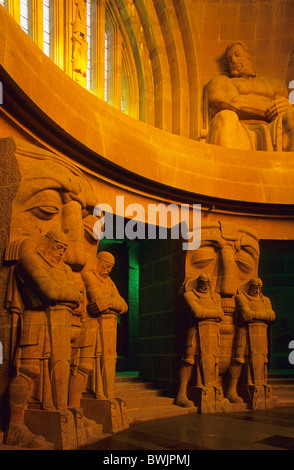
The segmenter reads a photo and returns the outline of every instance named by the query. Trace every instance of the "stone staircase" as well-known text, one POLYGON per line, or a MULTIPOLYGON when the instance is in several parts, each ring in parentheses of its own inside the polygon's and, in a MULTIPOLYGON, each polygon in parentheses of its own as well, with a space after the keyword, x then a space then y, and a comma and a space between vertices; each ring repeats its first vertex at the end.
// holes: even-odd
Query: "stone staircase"
POLYGON ((276 406, 286 407, 287 406, 294 406, 294 378, 280 378, 274 375, 268 377, 268 382, 272 389, 272 394, 276 401, 276 406))
POLYGON ((115 396, 121 398, 126 402, 128 411, 128 416, 131 423, 175 416, 184 415, 191 413, 197 413, 197 408, 185 408, 179 407, 174 404, 174 398, 167 396, 163 390, 156 388, 152 382, 148 382, 137 376, 133 373, 118 373, 116 377, 115 390, 115 396))
MULTIPOLYGON (((174 405, 174 398, 167 396, 164 390, 157 389, 152 382, 149 382, 137 376, 136 373, 128 372, 124 373, 117 373, 116 377, 115 392, 116 397, 123 399, 127 405, 130 422, 146 421, 155 419, 183 415, 191 413, 197 413, 197 408, 182 408, 174 405)), ((276 406, 286 407, 287 406, 294 406, 294 378, 281 378, 274 376, 270 376, 268 381, 272 388, 272 391, 276 406)))

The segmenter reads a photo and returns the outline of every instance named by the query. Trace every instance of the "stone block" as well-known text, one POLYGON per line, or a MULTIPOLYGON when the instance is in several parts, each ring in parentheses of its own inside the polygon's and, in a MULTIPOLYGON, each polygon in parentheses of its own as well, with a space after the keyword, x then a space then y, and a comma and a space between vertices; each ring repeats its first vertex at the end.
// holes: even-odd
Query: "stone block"
POLYGON ((37 435, 42 435, 48 443, 51 443, 55 450, 69 450, 76 449, 78 445, 75 419, 73 413, 68 410, 37 410, 29 409, 25 411, 25 424, 31 432, 37 435))
POLYGON ((103 433, 115 433, 123 430, 129 428, 129 423, 127 413, 126 405, 124 401, 118 398, 113 400, 99 400, 92 398, 83 398, 81 401, 81 407, 83 408, 84 414, 87 418, 92 419, 103 426, 103 433))

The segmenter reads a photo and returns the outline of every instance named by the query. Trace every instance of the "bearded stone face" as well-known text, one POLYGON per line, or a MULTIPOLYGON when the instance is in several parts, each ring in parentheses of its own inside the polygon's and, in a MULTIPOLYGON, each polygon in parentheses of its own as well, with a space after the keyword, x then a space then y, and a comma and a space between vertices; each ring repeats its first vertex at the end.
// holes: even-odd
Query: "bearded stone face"
POLYGON ((234 78, 237 77, 242 77, 255 76, 253 68, 251 59, 249 54, 244 48, 241 44, 235 44, 227 51, 226 55, 226 59, 230 77, 234 78))

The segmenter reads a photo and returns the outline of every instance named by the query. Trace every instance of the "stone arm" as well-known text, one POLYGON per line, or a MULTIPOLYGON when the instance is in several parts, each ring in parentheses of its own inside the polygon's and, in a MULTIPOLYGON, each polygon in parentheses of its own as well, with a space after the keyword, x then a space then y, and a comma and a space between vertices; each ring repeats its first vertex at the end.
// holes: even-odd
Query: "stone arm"
POLYGON ((32 255, 24 255, 19 261, 17 271, 22 283, 34 294, 38 296, 42 301, 51 305, 58 303, 71 303, 77 306, 81 299, 81 294, 74 284, 70 268, 66 266, 68 282, 58 282, 50 276, 50 272, 36 261, 36 257, 32 255))
POLYGON ((268 298, 264 298, 263 309, 254 309, 254 301, 251 306, 250 303, 243 293, 239 295, 236 295, 235 299, 236 303, 237 310, 241 316, 242 319, 247 323, 251 322, 255 320, 256 321, 272 322, 276 319, 275 314, 272 309, 270 300, 268 298))
POLYGON ((197 321, 205 320, 212 319, 210 320, 220 321, 223 319, 224 315, 221 307, 216 304, 215 303, 215 307, 203 307, 198 301, 196 295, 192 291, 188 291, 183 294, 183 298, 188 305, 192 313, 197 321))
POLYGON ((276 95, 275 100, 274 101, 264 93, 257 94, 255 93, 248 93, 241 94, 233 82, 232 79, 226 76, 219 75, 212 78, 207 86, 207 95, 213 116, 223 110, 230 110, 235 112, 238 116, 240 120, 262 120, 270 122, 283 112, 292 107, 291 103, 286 98, 276 95))
POLYGON ((103 284, 98 284, 98 281, 96 277, 91 271, 86 271, 88 272, 82 273, 82 278, 85 284, 87 293, 87 297, 89 302, 87 309, 90 315, 94 316, 98 316, 103 313, 112 313, 121 314, 125 313, 128 309, 128 305, 120 295, 114 283, 107 284, 106 283, 104 287, 103 284))
POLYGON ((263 297, 263 301, 264 309, 260 310, 261 311, 257 310, 255 313, 255 318, 256 320, 260 320, 268 322, 273 322, 276 318, 275 312, 273 311, 271 303, 269 298, 265 297, 263 297))

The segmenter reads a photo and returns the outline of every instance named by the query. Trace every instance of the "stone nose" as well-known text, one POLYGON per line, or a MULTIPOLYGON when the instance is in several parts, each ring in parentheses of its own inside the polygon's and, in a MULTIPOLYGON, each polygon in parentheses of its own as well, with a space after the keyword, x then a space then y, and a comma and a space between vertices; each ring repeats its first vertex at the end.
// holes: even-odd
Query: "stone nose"
POLYGON ((63 206, 62 215, 62 228, 65 234, 67 235, 69 244, 64 256, 64 261, 71 266, 74 271, 78 271, 82 269, 86 263, 86 255, 84 245, 84 229, 82 217, 82 209, 80 204, 76 201, 71 201, 63 206))
POLYGON ((237 293, 237 282, 235 276, 235 256, 234 251, 230 246, 226 246, 220 251, 219 258, 219 272, 216 286, 215 290, 223 297, 231 297, 237 293))

